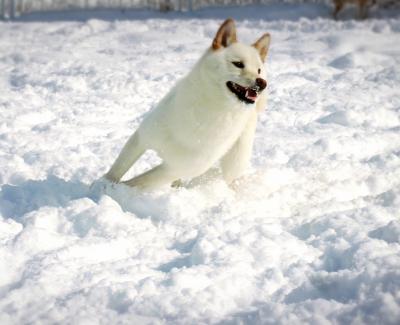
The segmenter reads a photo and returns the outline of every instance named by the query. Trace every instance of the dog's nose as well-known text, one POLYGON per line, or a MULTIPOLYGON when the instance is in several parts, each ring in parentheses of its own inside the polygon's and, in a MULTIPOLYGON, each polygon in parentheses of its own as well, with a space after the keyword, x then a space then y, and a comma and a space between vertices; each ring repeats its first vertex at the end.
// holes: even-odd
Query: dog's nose
POLYGON ((257 86, 258 86, 260 90, 264 90, 265 89, 267 85, 267 81, 261 78, 257 78, 255 81, 257 86))

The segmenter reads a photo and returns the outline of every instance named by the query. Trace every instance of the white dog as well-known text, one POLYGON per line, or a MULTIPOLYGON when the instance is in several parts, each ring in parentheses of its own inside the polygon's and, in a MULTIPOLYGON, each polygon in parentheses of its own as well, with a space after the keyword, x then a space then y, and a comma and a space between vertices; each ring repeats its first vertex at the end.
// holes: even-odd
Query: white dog
POLYGON ((173 88, 145 118, 139 127, 124 146, 118 158, 105 176, 110 182, 119 182, 123 176, 145 151, 151 149, 157 152, 162 160, 161 164, 146 172, 122 183, 143 189, 152 189, 182 180, 200 179, 209 173, 219 160, 223 178, 229 184, 242 175, 250 160, 258 113, 266 104, 266 75, 264 65, 270 42, 270 34, 265 34, 251 46, 237 42, 235 25, 233 19, 227 19, 220 27, 210 47, 187 76, 178 82, 173 88))

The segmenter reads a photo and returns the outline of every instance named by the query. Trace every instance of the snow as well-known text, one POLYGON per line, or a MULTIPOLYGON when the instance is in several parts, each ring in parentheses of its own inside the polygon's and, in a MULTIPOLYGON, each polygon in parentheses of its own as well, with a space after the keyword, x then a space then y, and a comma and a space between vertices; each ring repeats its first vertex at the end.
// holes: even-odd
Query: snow
MULTIPOLYGON (((398 10, 374 10, 371 19, 362 22, 351 20, 351 8, 344 13, 345 20, 336 22, 330 19, 328 7, 309 4, 297 13, 288 4, 275 6, 201 10, 190 14, 149 12, 107 13, 34 14, 13 22, 0 22, 0 187, 0 324, 395 324, 400 322, 400 129, 400 18, 398 10), (193 188, 165 189, 151 193, 141 193, 121 185, 107 185, 106 195, 101 193, 104 182, 92 183, 103 175, 144 115, 193 65, 209 44, 218 26, 227 15, 236 18, 240 40, 251 42, 267 30, 273 37, 267 65, 269 101, 267 110, 260 115, 251 167, 236 193, 219 180, 193 188)), ((154 165, 159 159, 154 153, 149 153, 131 170, 131 175, 154 165)))

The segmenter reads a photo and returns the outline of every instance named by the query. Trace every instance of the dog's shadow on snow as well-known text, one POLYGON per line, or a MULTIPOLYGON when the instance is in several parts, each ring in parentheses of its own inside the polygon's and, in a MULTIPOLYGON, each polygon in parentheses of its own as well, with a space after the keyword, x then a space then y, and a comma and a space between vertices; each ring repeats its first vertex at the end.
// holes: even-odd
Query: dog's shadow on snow
POLYGON ((48 178, 44 180, 29 180, 17 185, 10 185, 6 184, 1 187, 0 192, 0 214, 6 218, 12 218, 17 220, 25 214, 38 209, 44 206, 61 207, 66 206, 70 201, 89 196, 90 192, 90 189, 88 185, 80 182, 66 181, 55 176, 48 176, 48 178))
POLYGON ((149 204, 153 198, 139 195, 127 186, 112 184, 102 179, 97 180, 91 185, 86 184, 78 181, 67 181, 51 174, 45 180, 29 180, 17 185, 12 185, 6 184, 0 187, 0 215, 6 218, 11 218, 18 221, 26 214, 46 206, 51 207, 66 207, 71 201, 83 198, 88 198, 97 203, 98 203, 103 195, 108 195, 120 205, 122 210, 134 213, 141 217, 148 216, 151 211, 147 211, 146 206, 160 206, 161 201, 156 204, 149 204))
POLYGON ((29 180, 17 185, 6 184, 0 187, 0 215, 5 218, 11 218, 21 223, 23 215, 46 206, 62 208, 67 206, 71 201, 86 198, 100 204, 102 197, 108 196, 118 203, 123 211, 132 213, 140 218, 149 218, 154 222, 165 221, 170 218, 179 219, 195 216, 201 210, 215 206, 228 197, 230 192, 224 184, 218 183, 192 190, 182 189, 167 191, 140 193, 136 189, 120 184, 113 184, 101 178, 90 185, 77 181, 67 181, 55 176, 49 176, 44 180, 29 180), (189 210, 188 202, 191 202, 189 210))

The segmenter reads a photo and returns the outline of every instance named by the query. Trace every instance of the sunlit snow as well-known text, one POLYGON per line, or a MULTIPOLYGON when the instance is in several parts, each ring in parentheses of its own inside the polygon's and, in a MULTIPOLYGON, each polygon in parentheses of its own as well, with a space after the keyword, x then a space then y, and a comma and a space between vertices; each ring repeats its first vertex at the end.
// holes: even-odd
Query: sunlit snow
MULTIPOLYGON (((400 12, 376 9, 369 20, 353 21, 350 7, 342 21, 332 21, 328 7, 313 5, 294 8, 276 5, 272 6, 202 10, 191 13, 154 13, 147 11, 120 13, 35 14, 13 22, 0 22, 0 324, 376 324, 400 324, 400 12), (265 32, 271 32, 272 42, 267 64, 269 101, 266 111, 260 115, 251 167, 236 193, 219 180, 195 188, 165 189, 152 193, 141 193, 121 185, 107 186, 106 195, 89 185, 104 174, 147 111, 153 107, 181 76, 186 74, 210 43, 220 23, 229 16, 236 18, 239 39, 250 44, 265 32)), ((158 157, 150 152, 131 170, 131 176, 156 164, 158 157)))

